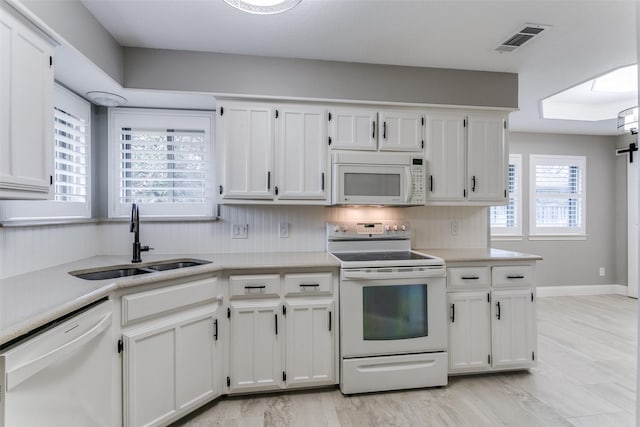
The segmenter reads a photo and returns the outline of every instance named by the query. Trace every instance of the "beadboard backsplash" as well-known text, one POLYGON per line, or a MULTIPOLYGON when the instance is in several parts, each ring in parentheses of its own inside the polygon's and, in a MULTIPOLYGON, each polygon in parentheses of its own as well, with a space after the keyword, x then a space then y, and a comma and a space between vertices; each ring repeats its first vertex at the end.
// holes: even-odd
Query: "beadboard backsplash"
MULTIPOLYGON (((412 247, 421 248, 487 247, 487 207, 435 207, 389 208, 362 207, 356 208, 307 206, 221 206, 221 220, 213 222, 183 222, 169 223, 145 222, 141 223, 140 238, 142 244, 152 246, 156 254, 240 252, 324 251, 326 247, 325 223, 349 220, 393 220, 409 222, 413 230, 412 247), (232 224, 247 224, 248 230, 247 239, 232 239, 232 224), (279 238, 279 223, 288 223, 288 238, 279 238), (452 221, 457 222, 457 235, 452 233, 452 221)), ((118 222, 110 222, 101 224, 65 225, 39 227, 0 228, 0 247, 2 254, 0 268, 0 278, 7 277, 95 255, 108 255, 129 254, 133 237, 129 230, 128 223, 118 222)))

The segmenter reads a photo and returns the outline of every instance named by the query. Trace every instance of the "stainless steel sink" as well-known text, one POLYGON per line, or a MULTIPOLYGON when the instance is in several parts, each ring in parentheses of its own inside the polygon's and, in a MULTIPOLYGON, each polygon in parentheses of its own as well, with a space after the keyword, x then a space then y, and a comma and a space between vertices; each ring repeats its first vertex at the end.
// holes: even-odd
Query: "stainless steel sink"
POLYGON ((68 274, 87 280, 99 280, 120 278, 149 273, 159 272, 169 270, 185 268, 210 263, 211 261, 187 258, 189 259, 177 259, 161 261, 136 265, 112 266, 97 269, 72 271, 68 274))

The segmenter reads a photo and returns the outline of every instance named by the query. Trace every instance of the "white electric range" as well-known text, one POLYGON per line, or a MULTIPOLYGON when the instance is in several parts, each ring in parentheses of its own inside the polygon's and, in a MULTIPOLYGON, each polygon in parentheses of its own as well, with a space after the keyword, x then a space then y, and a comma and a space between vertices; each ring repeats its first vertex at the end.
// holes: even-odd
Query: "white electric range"
POLYGON ((445 267, 443 259, 410 250, 411 232, 409 224, 390 221, 360 222, 327 223, 327 250, 341 262, 340 299, 341 326, 340 331, 341 391, 346 394, 376 391, 447 385, 447 356, 445 267))

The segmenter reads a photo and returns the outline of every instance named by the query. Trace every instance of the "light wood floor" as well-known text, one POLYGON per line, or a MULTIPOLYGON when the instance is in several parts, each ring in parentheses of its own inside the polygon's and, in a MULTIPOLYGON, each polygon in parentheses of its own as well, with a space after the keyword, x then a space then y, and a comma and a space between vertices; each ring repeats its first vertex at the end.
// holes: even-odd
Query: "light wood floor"
POLYGON ((574 297, 547 297, 538 299, 538 367, 528 372, 458 377, 451 377, 446 388, 380 393, 345 397, 336 389, 263 395, 255 397, 222 398, 181 420, 174 426, 470 426, 598 426, 635 426, 636 338, 637 301, 621 296, 605 295, 574 297))

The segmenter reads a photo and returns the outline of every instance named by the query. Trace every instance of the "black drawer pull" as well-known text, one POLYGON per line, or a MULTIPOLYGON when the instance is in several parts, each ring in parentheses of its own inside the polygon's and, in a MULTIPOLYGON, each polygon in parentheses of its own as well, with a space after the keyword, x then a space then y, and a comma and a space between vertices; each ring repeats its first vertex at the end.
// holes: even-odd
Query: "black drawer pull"
POLYGON ((307 287, 318 287, 321 285, 318 283, 314 283, 310 284, 299 284, 299 286, 304 288, 307 287))
POLYGON ((278 335, 278 316, 279 315, 275 314, 275 335, 278 335))
POLYGON ((455 321, 455 304, 451 304, 451 322, 454 323, 455 321))
POLYGON ((245 285, 244 288, 248 290, 255 289, 265 289, 266 287, 266 285, 245 285))
POLYGON ((509 275, 508 274, 507 279, 524 279, 525 276, 523 275, 509 275))
POLYGON ((328 330, 331 331, 332 329, 332 313, 330 310, 328 313, 328 330))
POLYGON ((462 276, 461 279, 464 280, 478 280, 479 278, 479 276, 462 276))

